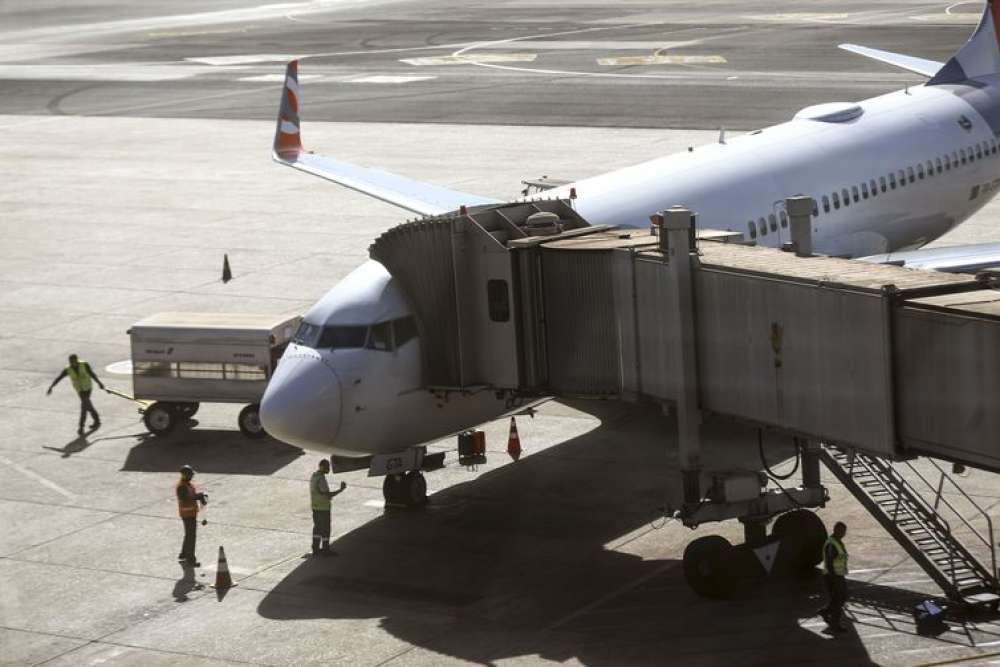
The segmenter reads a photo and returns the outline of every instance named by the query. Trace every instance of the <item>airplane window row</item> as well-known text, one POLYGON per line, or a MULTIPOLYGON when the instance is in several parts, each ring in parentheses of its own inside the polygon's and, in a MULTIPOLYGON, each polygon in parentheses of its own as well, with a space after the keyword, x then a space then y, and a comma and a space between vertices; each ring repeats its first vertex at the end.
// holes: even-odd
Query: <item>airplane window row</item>
MULTIPOLYGON (((946 171, 992 156, 996 156, 1000 150, 1000 145, 994 137, 989 142, 985 140, 916 165, 900 169, 856 185, 851 186, 821 197, 823 214, 850 206, 899 188, 904 188, 921 180, 942 174, 946 171)), ((777 231, 778 226, 773 213, 766 217, 748 221, 749 238, 756 239, 777 231)), ((820 214, 819 202, 814 198, 812 215, 817 218, 820 214)), ((781 228, 787 227, 787 220, 782 209, 781 228)))
POLYGON ((391 351, 400 347, 407 342, 417 337, 417 331, 414 319, 408 316, 403 318, 374 324, 370 326, 341 326, 335 325, 321 326, 303 321, 293 338, 293 342, 315 349, 357 349, 364 348, 383 351, 391 351))

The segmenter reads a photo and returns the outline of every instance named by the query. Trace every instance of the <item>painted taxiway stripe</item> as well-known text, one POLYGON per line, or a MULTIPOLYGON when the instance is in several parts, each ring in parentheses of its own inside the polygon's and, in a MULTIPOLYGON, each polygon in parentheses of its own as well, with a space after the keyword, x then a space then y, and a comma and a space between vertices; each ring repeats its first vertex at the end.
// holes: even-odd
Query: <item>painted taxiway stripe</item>
POLYGON ((721 55, 694 55, 690 56, 676 55, 646 55, 644 56, 629 56, 602 58, 597 59, 597 64, 603 66, 657 65, 713 64, 723 64, 728 61, 721 55))
POLYGON ((217 66, 251 64, 277 62, 285 63, 301 56, 290 54, 242 54, 240 55, 205 57, 186 57, 185 61, 201 64, 217 66))
MULTIPOLYGON (((337 84, 350 83, 373 84, 401 84, 436 79, 438 76, 411 76, 389 75, 374 75, 359 77, 355 75, 343 76, 304 75, 299 74, 299 82, 307 81, 313 84, 337 84)), ((238 78, 237 81, 259 83, 276 83, 283 82, 286 77, 282 74, 267 74, 238 78)))
POLYGON ((538 55, 534 53, 514 53, 508 54, 480 53, 471 54, 454 54, 446 56, 432 57, 424 57, 401 59, 400 62, 416 66, 434 66, 491 63, 528 62, 534 62, 538 55))
POLYGON ((76 495, 65 489, 54 482, 33 471, 11 461, 4 457, 0 456, 0 462, 6 465, 12 469, 34 480, 40 484, 62 495, 69 500, 76 500, 76 495))
POLYGON ((796 13, 783 13, 767 15, 753 15, 745 16, 746 19, 755 20, 781 22, 822 21, 833 21, 846 20, 851 15, 848 13, 821 13, 800 12, 796 13))
POLYGON ((397 84, 436 79, 436 76, 405 76, 383 75, 373 75, 364 77, 347 79, 346 83, 362 83, 385 84, 397 84))
POLYGON ((218 71, 205 66, 170 63, 163 64, 143 63, 121 64, 114 63, 103 65, 0 65, 0 79, 37 81, 44 80, 95 81, 149 82, 180 80, 218 71))

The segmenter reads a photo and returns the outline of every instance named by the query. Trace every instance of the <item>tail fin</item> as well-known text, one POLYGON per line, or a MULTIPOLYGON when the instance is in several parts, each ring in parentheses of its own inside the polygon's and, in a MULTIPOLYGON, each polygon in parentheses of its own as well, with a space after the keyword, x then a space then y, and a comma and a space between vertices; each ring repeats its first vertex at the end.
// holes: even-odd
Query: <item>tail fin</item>
POLYGON ((297 60, 292 60, 287 65, 283 90, 277 122, 273 146, 273 153, 278 157, 285 160, 294 160, 303 150, 300 136, 299 99, 298 64, 297 60))
POLYGON ((983 15, 976 30, 968 41, 926 85, 934 85, 956 83, 987 75, 1000 73, 1000 8, 994 0, 987 0, 983 15))

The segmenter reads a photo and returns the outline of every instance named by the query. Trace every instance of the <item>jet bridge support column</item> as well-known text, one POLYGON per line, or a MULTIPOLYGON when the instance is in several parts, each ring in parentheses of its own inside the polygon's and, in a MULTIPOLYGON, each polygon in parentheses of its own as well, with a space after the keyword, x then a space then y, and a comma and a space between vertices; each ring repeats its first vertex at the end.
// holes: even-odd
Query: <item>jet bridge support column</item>
POLYGON ((674 330, 664 343, 675 348, 671 356, 678 360, 678 389, 676 406, 679 442, 679 464, 683 480, 684 504, 698 504, 701 499, 700 479, 702 463, 700 430, 701 416, 698 401, 698 379, 692 263, 697 261, 692 211, 681 207, 673 207, 657 218, 660 228, 660 248, 667 262, 670 277, 669 288, 674 291, 673 298, 678 307, 672 321, 674 330))
POLYGON ((814 203, 813 198, 801 195, 785 198, 785 207, 790 219, 790 225, 791 241, 793 250, 798 257, 809 257, 813 254, 812 231, 812 214, 814 203))

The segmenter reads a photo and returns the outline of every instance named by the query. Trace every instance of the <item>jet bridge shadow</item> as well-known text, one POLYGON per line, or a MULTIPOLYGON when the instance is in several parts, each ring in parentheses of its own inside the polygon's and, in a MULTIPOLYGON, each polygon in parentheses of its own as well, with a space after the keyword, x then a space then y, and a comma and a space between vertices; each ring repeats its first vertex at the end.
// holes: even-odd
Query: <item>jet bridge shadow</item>
POLYGON ((264 475, 273 474, 304 454, 303 450, 268 437, 257 439, 248 439, 238 431, 206 428, 193 429, 194 421, 191 428, 179 428, 166 436, 154 436, 145 431, 120 437, 137 439, 137 444, 130 449, 121 469, 125 471, 160 472, 176 472, 181 464, 188 464, 201 473, 264 475))
MULTIPOLYGON (((605 403, 600 428, 436 493, 424 510, 389 512, 334 541, 335 557, 306 559, 263 598, 257 610, 265 618, 285 620, 381 618, 383 630, 417 648, 484 665, 510 657, 537 655, 548 660, 577 660, 586 664, 780 664, 835 660, 842 664, 871 664, 864 646, 852 632, 833 641, 806 622, 822 604, 820 578, 749 590, 733 601, 717 602, 700 598, 687 587, 679 558, 693 533, 676 522, 664 520, 661 508, 679 497, 673 424, 653 410, 605 403)), ((713 425, 705 442, 706 459, 717 469, 760 468, 755 431, 736 433, 731 425, 713 425)), ((741 527, 732 523, 701 528, 697 534, 722 532, 739 542, 741 527)), ((785 459, 791 450, 768 449, 773 462, 785 459)))

